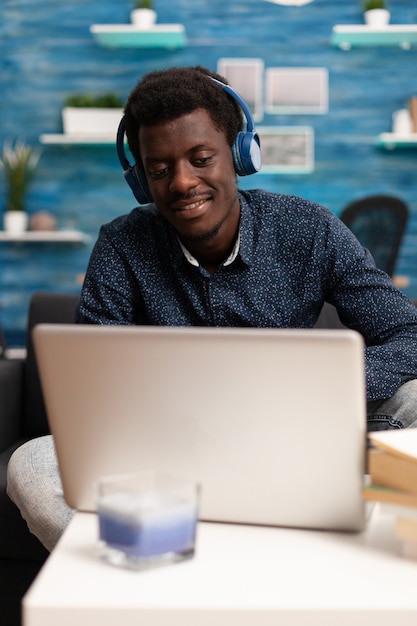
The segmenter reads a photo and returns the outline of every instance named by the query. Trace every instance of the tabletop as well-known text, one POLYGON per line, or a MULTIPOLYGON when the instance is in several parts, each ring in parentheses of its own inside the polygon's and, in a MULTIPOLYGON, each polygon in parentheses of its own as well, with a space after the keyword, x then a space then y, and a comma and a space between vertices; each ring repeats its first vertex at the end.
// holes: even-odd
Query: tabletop
POLYGON ((394 516, 385 513, 376 504, 364 533, 342 533, 228 524, 198 523, 196 555, 188 561, 140 572, 121 569, 98 559, 96 545, 98 534, 96 514, 77 513, 23 600, 24 626, 112 626, 145 624, 149 626, 207 626, 214 623, 218 626, 270 626, 280 624, 287 626, 332 626, 337 625, 373 626, 414 626, 417 622, 417 562, 402 557, 400 541, 394 535, 394 516))

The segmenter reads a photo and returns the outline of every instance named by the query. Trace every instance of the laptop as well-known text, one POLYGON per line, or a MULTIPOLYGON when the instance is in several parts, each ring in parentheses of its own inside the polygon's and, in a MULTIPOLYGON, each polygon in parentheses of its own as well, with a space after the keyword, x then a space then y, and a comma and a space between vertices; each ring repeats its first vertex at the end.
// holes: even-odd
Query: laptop
POLYGON ((42 324, 34 328, 34 342, 51 433, 54 437, 66 503, 80 511, 95 511, 95 480, 104 475, 154 469, 201 483, 200 520, 211 521, 356 531, 364 527, 364 507, 361 495, 363 483, 366 433, 365 418, 364 346, 360 334, 350 330, 258 329, 134 326, 113 326, 42 324))

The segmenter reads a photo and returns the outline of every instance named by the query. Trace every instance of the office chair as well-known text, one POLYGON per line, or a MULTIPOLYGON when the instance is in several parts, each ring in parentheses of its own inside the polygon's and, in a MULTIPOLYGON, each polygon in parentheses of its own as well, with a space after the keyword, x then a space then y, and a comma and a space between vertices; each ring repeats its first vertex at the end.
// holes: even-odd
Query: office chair
POLYGON ((363 246, 371 252, 377 266, 392 277, 393 275, 400 247, 408 219, 409 213, 407 205, 399 198, 387 195, 376 195, 363 198, 351 203, 342 211, 340 218, 351 230, 363 246))

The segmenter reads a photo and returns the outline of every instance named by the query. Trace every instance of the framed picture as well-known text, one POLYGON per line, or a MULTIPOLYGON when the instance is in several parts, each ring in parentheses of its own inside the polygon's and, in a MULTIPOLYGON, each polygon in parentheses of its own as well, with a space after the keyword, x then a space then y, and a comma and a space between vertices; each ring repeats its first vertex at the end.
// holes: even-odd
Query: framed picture
POLYGON ((244 99, 248 105, 255 121, 259 121, 263 119, 263 91, 264 63, 262 59, 254 58, 220 58, 217 64, 217 72, 225 78, 233 89, 237 91, 244 99))
POLYGON ((324 68, 306 68, 300 67, 288 68, 284 67, 280 68, 275 67, 266 69, 266 101, 265 108, 268 113, 311 114, 325 114, 328 110, 328 70, 324 68))
POLYGON ((262 167, 259 173, 311 173, 314 169, 314 131, 312 127, 306 126, 275 126, 273 127, 258 127, 257 130, 259 134, 261 144, 262 162, 262 167))

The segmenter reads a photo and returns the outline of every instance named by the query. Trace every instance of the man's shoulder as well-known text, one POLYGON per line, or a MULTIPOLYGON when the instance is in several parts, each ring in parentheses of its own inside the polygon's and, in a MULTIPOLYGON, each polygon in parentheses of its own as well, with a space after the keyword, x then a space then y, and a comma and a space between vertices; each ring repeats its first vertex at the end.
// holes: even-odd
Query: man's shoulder
POLYGON ((308 215, 316 215, 319 217, 327 217, 331 212, 325 207, 315 202, 295 195, 275 193, 260 189, 254 189, 250 190, 239 191, 242 206, 245 205, 254 212, 278 214, 282 216, 288 216, 293 218, 299 214, 308 215))

